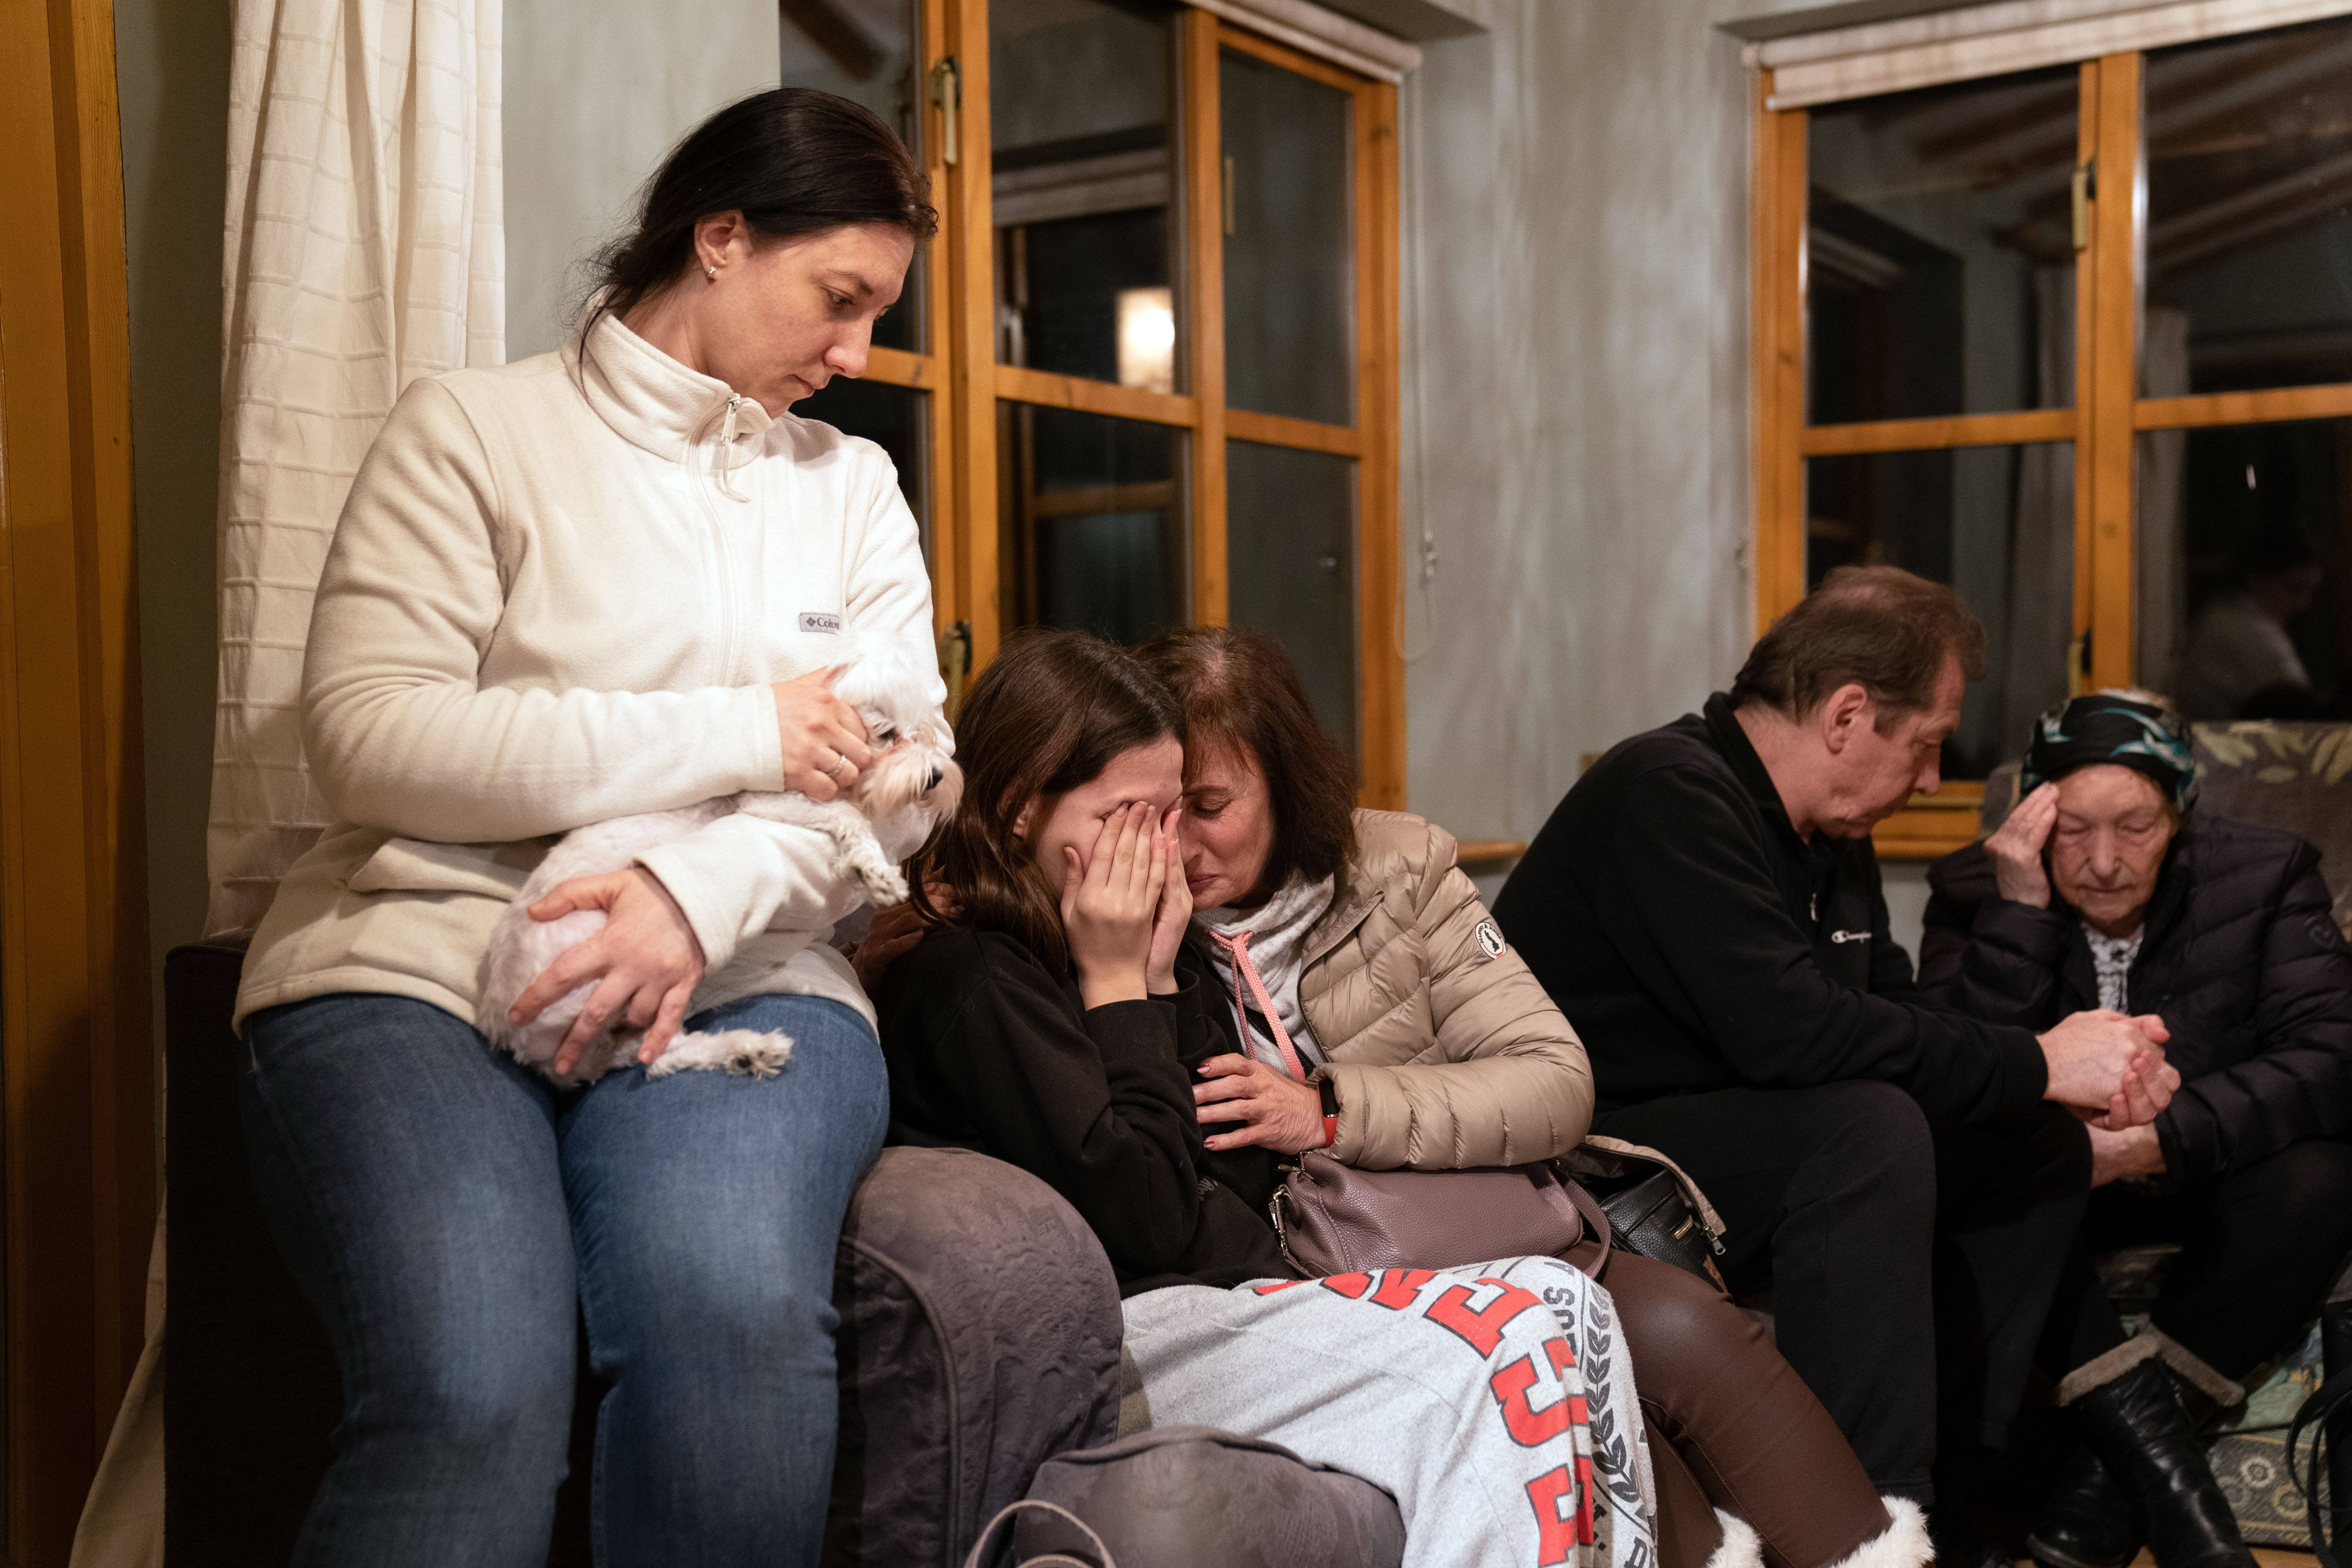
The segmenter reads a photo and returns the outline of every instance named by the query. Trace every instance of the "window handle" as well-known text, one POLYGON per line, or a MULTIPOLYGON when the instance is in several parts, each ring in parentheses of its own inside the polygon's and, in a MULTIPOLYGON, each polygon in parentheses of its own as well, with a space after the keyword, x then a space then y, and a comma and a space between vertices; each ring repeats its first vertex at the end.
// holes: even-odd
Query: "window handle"
POLYGON ((2090 244, 2090 204, 2095 196, 2095 159, 2073 171, 2071 182, 2071 206, 2073 247, 2078 253, 2087 249, 2090 244))
POLYGON ((934 65, 929 74, 929 98, 941 110, 942 127, 942 162, 945 166, 954 167, 959 160, 959 130, 961 98, 960 68, 954 57, 944 57, 934 65))

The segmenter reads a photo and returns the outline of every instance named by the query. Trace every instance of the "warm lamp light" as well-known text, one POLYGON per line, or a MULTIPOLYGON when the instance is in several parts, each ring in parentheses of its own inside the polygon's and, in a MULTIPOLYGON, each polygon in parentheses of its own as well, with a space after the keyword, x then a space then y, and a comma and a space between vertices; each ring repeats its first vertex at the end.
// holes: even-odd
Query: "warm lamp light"
POLYGON ((1173 392, 1175 331, 1171 289, 1166 287, 1123 289, 1117 293, 1118 382, 1120 385, 1165 394, 1173 392))

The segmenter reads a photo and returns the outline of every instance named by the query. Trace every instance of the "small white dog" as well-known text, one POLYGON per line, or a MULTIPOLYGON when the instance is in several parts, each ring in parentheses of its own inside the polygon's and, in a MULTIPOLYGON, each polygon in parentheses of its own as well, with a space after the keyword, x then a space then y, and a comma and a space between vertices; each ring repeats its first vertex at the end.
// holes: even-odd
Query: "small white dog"
MULTIPOLYGON (((584 1084, 633 1059, 643 1033, 621 1021, 594 1040, 571 1074, 557 1077, 551 1060, 595 986, 586 983, 552 1003, 529 1026, 516 1026, 508 1017, 514 1000, 561 954, 593 935, 608 918, 602 910, 574 910, 548 922, 532 920, 528 908, 563 881, 627 868, 647 849, 681 839, 720 817, 738 812, 826 833, 834 841, 836 869, 855 878, 877 906, 900 902, 908 890, 898 863, 919 848, 961 798, 961 773, 950 754, 950 735, 926 700, 930 674, 906 641, 852 637, 833 692, 861 715, 877 754, 844 796, 821 804, 798 792, 748 792, 677 809, 633 816, 574 829, 549 850, 495 927, 478 974, 477 1024, 490 1041, 560 1083, 584 1084)), ((646 1075, 650 1079, 694 1068, 714 1068, 761 1077, 775 1076, 791 1052, 792 1039, 779 1032, 729 1030, 678 1034, 646 1075)))

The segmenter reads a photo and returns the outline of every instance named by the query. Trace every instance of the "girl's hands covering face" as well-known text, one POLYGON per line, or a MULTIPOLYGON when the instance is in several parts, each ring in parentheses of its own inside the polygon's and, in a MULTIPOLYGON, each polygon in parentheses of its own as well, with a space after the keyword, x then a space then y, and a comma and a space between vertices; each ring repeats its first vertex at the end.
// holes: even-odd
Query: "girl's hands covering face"
POLYGON ((1154 920, 1147 964, 1147 987, 1152 995, 1172 994, 1178 988, 1173 967, 1189 925, 1193 906, 1182 868, 1179 825, 1184 811, 1181 805, 1161 815, 1155 827, 1157 841, 1167 846, 1170 865, 1154 920))
POLYGON ((1091 857, 1082 858, 1075 846, 1063 846, 1065 881, 1061 908, 1073 963, 1078 972, 1082 999, 1088 1009, 1116 1001, 1143 999, 1149 993, 1147 969, 1154 945, 1155 929, 1172 858, 1172 840, 1157 829, 1159 814, 1150 803, 1138 801, 1124 805, 1102 819, 1091 857))

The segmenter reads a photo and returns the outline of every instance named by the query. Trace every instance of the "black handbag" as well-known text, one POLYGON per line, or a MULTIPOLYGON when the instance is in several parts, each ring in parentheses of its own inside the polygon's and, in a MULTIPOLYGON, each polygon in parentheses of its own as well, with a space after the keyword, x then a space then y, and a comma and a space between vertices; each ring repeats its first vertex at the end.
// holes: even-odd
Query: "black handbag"
POLYGON ((1723 1254, 1720 1223, 1694 1183, 1661 1152, 1608 1138, 1589 1138, 1557 1163, 1597 1200, 1618 1245, 1632 1253, 1677 1267, 1722 1289, 1726 1285, 1714 1259, 1723 1254))

